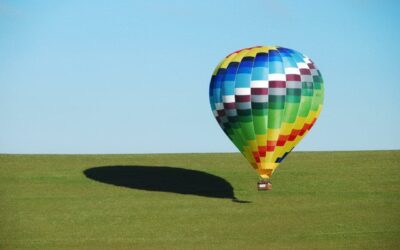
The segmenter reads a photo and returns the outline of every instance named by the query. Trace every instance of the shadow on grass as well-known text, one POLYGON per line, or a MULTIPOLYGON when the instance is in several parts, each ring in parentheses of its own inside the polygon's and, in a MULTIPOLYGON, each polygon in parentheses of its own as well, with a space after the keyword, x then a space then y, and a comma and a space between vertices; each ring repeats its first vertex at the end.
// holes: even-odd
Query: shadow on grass
POLYGON ((86 177, 99 182, 135 189, 176 193, 181 194, 195 195, 216 198, 226 198, 239 203, 250 203, 247 201, 240 201, 235 197, 233 188, 229 182, 222 178, 205 172, 175 167, 157 166, 101 166, 87 169, 83 172, 86 177))

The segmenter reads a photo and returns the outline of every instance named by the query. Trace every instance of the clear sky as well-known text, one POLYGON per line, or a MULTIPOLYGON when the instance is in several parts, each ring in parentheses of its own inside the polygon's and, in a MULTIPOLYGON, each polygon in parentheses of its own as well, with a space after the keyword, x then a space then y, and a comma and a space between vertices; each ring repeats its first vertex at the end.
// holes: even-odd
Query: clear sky
POLYGON ((349 150, 400 149, 400 1, 364 1, 360 0, 326 1, 182 1, 49 1, 0 1, 0 153, 147 153, 170 152, 233 152, 237 151, 215 121, 209 107, 208 92, 210 77, 215 66, 226 55, 241 48, 259 45, 278 45, 298 50, 311 58, 321 70, 325 84, 325 101, 322 113, 314 128, 298 146, 296 150, 349 150))

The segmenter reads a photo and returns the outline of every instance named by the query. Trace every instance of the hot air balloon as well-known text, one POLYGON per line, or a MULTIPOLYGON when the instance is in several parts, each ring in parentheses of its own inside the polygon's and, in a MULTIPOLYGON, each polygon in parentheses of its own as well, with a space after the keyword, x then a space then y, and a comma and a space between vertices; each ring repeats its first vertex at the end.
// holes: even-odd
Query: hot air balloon
POLYGON ((272 187, 269 180, 277 167, 282 162, 313 126, 322 109, 324 94, 324 86, 321 74, 311 59, 295 50, 277 46, 258 46, 240 50, 232 53, 227 56, 218 64, 213 73, 210 84, 209 95, 212 111, 221 128, 261 177, 258 186, 259 190, 268 189, 272 187))

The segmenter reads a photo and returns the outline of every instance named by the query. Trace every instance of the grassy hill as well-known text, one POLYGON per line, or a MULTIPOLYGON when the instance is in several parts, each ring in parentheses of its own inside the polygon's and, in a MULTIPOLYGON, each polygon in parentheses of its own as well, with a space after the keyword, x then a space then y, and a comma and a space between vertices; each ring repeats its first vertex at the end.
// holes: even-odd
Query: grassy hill
POLYGON ((325 249, 391 249, 400 247, 400 151, 366 151, 362 152, 293 152, 281 165, 272 178, 273 190, 261 192, 256 190, 257 175, 240 154, 158 154, 136 155, 0 155, 0 249, 195 249, 278 249, 282 248, 325 249))

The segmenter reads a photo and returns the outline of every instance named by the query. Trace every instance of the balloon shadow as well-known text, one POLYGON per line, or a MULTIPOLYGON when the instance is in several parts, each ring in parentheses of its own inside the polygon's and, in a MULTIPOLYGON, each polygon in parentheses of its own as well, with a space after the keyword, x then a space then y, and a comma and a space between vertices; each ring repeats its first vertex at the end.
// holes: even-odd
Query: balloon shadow
POLYGON ((168 192, 181 194, 194 195, 215 198, 223 198, 230 199, 235 202, 242 203, 250 203, 247 201, 242 201, 237 199, 234 194, 234 190, 229 182, 222 178, 208 173, 195 170, 174 167, 160 166, 100 166, 90 168, 83 171, 84 175, 88 178, 100 182, 128 188, 152 191, 168 192))

